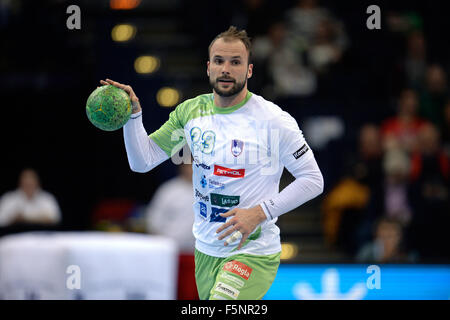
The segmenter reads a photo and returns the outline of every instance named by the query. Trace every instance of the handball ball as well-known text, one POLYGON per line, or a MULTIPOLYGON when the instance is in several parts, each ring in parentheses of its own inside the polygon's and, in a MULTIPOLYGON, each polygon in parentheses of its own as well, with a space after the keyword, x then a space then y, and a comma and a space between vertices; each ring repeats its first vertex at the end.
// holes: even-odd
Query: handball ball
POLYGON ((129 119, 131 115, 131 102, 127 93, 123 90, 111 85, 105 85, 98 88, 91 93, 87 100, 86 109, 87 116, 91 123, 98 128, 105 131, 114 131, 122 128, 129 119))

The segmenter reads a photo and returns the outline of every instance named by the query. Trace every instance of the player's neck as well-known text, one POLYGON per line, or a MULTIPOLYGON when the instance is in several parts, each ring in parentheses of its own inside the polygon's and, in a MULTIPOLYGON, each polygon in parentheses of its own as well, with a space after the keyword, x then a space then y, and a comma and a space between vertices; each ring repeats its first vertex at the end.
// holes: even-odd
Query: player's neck
POLYGON ((225 108, 230 107, 236 105, 240 103, 246 98, 248 90, 246 85, 238 94, 228 97, 223 97, 219 95, 214 91, 214 104, 218 107, 225 108))

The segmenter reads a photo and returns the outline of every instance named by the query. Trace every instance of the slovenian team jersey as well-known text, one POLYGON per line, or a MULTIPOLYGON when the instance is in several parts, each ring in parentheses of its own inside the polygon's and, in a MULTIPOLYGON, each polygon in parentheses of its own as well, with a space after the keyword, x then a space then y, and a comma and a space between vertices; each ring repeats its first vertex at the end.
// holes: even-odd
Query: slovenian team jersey
MULTIPOLYGON (((310 159, 314 157, 295 119, 276 105, 255 94, 248 92, 246 98, 237 105, 225 108, 216 107, 213 94, 204 94, 188 100, 178 105, 161 128, 151 134, 150 138, 170 157, 176 154, 184 147, 189 147, 193 160, 194 218, 193 233, 196 239, 196 249, 205 254, 218 257, 227 257, 234 254, 243 253, 259 255, 268 255, 281 251, 280 232, 276 224, 277 218, 265 221, 258 226, 241 249, 237 250, 240 238, 224 247, 224 240, 219 240, 216 230, 227 220, 219 215, 235 208, 250 208, 269 200, 279 193, 279 183, 284 167, 291 171, 310 159)), ((188 209, 185 214, 190 214, 188 209)))

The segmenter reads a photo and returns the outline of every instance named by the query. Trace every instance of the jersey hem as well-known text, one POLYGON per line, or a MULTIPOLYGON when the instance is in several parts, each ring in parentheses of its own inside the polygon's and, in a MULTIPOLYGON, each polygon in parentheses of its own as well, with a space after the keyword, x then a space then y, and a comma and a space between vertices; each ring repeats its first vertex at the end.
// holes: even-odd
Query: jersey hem
POLYGON ((254 252, 254 250, 245 250, 245 248, 238 251, 232 251, 228 253, 221 254, 217 254, 217 252, 213 252, 208 250, 207 248, 200 246, 196 243, 195 245, 195 249, 200 252, 206 255, 218 258, 225 258, 236 255, 243 254, 248 254, 258 256, 263 256, 275 254, 281 252, 281 245, 280 245, 275 249, 273 251, 269 250, 267 252, 263 253, 258 252, 254 252), (201 247, 203 248, 198 248, 201 247))

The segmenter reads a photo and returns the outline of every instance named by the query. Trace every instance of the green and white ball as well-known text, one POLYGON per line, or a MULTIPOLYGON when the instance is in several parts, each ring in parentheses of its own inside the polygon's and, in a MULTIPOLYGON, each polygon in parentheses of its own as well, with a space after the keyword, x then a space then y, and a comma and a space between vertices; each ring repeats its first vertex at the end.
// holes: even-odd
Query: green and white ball
POLYGON ((105 131, 114 131, 122 128, 129 119, 131 115, 131 101, 127 93, 123 90, 111 85, 108 85, 99 87, 91 93, 87 100, 86 109, 87 116, 91 123, 98 128, 105 131))

